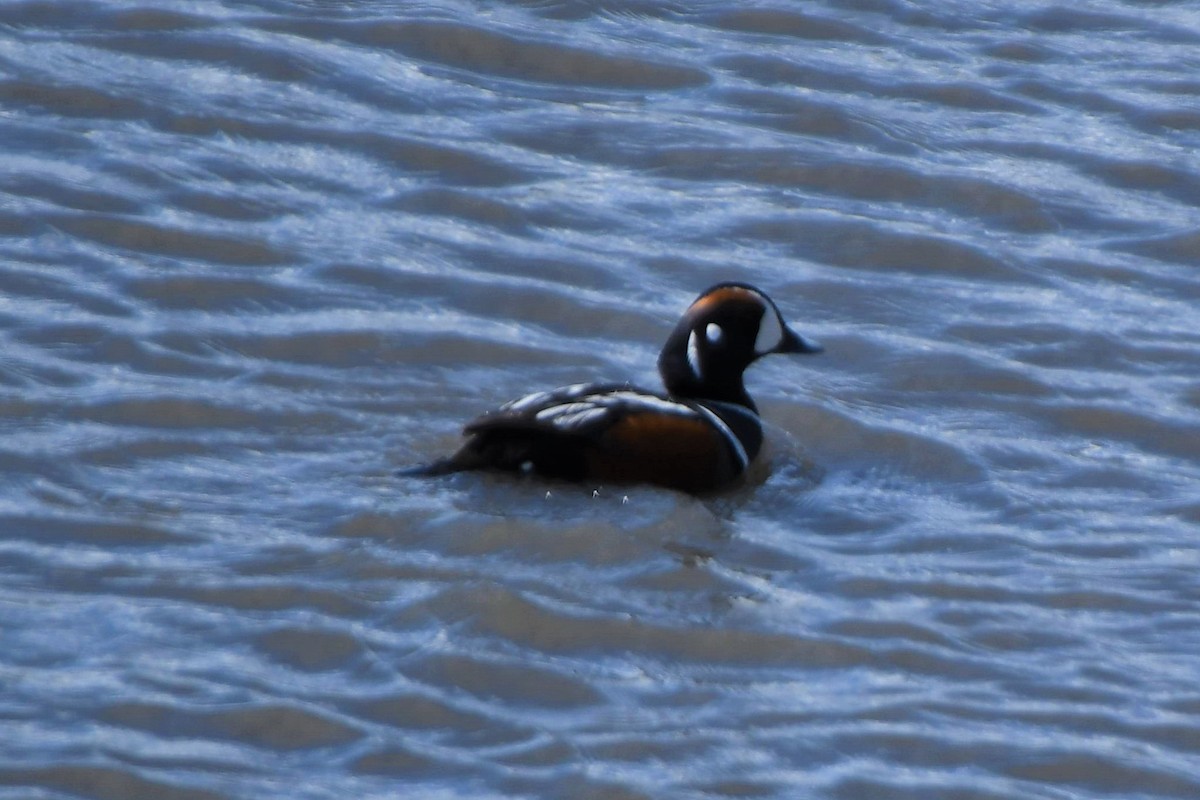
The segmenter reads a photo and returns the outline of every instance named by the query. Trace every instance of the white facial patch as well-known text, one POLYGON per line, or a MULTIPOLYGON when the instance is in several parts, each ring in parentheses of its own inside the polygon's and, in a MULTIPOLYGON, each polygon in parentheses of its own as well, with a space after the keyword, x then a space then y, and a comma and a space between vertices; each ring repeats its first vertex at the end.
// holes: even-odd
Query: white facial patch
POLYGON ((698 380, 702 379, 702 373, 700 356, 697 339, 697 333, 694 329, 689 336, 687 348, 687 359, 693 373, 698 380))
POLYGON ((783 329, 778 314, 771 307, 765 307, 755 342, 755 352, 760 355, 773 351, 783 342, 783 329))
POLYGON ((709 323, 706 327, 705 334, 708 341, 712 344, 717 344, 722 340, 724 333, 722 328, 717 323, 709 323))

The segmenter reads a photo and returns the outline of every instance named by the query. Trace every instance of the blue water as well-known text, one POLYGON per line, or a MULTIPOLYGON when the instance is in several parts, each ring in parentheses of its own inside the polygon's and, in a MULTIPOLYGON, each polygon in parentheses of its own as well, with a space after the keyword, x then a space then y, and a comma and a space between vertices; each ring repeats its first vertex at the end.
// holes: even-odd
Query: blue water
POLYGON ((1193 3, 1039 2, 585 3, 59 2, 0 4, 0 798, 235 798, 1192 798, 1200 795, 1200 125, 1200 11, 1193 3), (392 475, 454 449, 464 420, 528 391, 588 380, 627 380, 656 389, 655 355, 686 303, 718 280, 750 281, 771 294, 795 329, 827 345, 821 357, 765 360, 747 380, 768 424, 768 448, 744 487, 704 500, 646 487, 574 486, 468 474, 431 482, 392 475))

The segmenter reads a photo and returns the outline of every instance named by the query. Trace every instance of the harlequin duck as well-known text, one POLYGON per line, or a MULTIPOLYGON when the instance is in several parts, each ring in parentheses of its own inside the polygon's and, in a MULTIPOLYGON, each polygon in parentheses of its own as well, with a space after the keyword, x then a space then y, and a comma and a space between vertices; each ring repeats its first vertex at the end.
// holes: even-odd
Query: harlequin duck
POLYGON ((823 349, 788 328, 773 301, 758 289, 745 283, 727 282, 710 287, 691 304, 667 340, 657 363, 667 394, 657 394, 622 384, 579 384, 521 397, 473 420, 464 427, 467 440, 454 456, 399 473, 403 475, 441 475, 466 470, 493 469, 580 481, 656 484, 696 494, 723 488, 743 474, 760 449, 763 437, 757 408, 743 386, 743 370, 768 353, 818 353, 823 349))

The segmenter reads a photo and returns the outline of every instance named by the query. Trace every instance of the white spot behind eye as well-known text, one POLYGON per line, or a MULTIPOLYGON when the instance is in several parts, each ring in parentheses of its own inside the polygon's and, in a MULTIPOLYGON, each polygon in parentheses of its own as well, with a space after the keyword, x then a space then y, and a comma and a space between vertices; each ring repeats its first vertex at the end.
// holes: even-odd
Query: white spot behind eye
POLYGON ((710 343, 715 344, 719 343, 723 337, 723 331, 719 324, 713 323, 709 323, 706 327, 705 331, 706 337, 710 343))
POLYGON ((759 329, 755 342, 755 350, 757 354, 762 355, 775 349, 781 344, 783 337, 783 329, 778 314, 770 307, 764 309, 763 317, 760 322, 759 329))
POLYGON ((698 346, 696 331, 693 330, 690 334, 687 347, 687 356, 688 362, 695 376, 698 380, 702 379, 700 356, 698 346))

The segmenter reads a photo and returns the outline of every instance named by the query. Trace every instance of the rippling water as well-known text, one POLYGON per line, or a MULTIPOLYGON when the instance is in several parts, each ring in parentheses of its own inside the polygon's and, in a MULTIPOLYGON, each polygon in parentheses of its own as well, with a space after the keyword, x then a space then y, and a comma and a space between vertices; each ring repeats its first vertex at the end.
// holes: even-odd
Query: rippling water
POLYGON ((590 3, 85 2, 48 0, 0 5, 0 798, 498 797, 1192 798, 1200 793, 1200 16, 1195 4, 1102 2, 590 3), (706 501, 642 487, 551 486, 469 474, 430 483, 391 475, 454 447, 462 420, 527 390, 592 379, 656 384, 654 356, 680 311, 701 288, 724 278, 762 285, 800 331, 827 344, 821 358, 764 362, 748 381, 770 425, 768 455, 747 487, 706 501))

